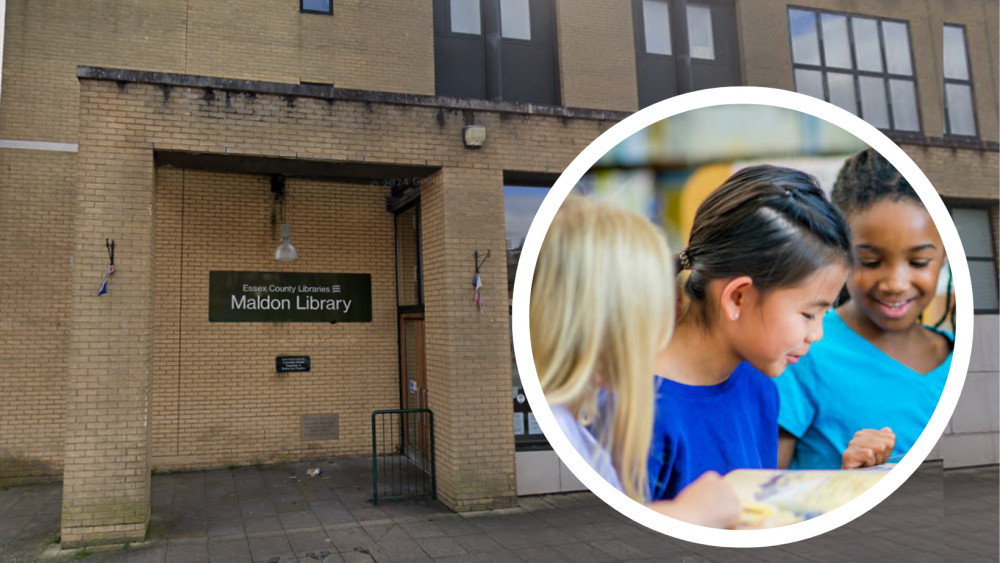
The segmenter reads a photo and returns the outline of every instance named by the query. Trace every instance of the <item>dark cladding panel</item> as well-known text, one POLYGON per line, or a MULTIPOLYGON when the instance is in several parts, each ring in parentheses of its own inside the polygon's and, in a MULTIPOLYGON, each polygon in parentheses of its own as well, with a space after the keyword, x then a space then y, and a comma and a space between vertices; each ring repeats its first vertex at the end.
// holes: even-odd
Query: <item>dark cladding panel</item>
POLYGON ((504 43, 502 53, 502 98, 506 101, 542 104, 559 105, 559 98, 554 68, 554 59, 551 45, 533 45, 504 43))
POLYGON ((439 96, 486 99, 486 70, 483 34, 453 33, 451 27, 450 0, 434 0, 435 56, 435 93, 439 96))
POLYGON ((513 27, 505 37, 501 32, 501 5, 499 0, 480 0, 478 4, 482 27, 480 33, 461 33, 453 31, 451 14, 452 0, 434 0, 435 50, 435 95, 464 98, 489 99, 539 104, 558 105, 560 100, 554 4, 552 0, 531 0, 527 4, 528 12, 523 11, 525 4, 520 2, 511 3, 508 7, 508 25, 513 27))
POLYGON ((646 107, 660 101, 677 95, 676 66, 671 56, 637 56, 638 94, 640 107, 646 107))
POLYGON ((740 58, 736 36, 735 14, 733 4, 728 0, 709 2, 697 2, 711 7, 711 16, 714 41, 715 56, 713 60, 692 58, 692 81, 695 90, 729 86, 741 85, 740 58))
MULTIPOLYGON (((648 52, 645 37, 647 32, 652 33, 653 25, 648 31, 644 19, 644 0, 632 0, 634 25, 639 105, 645 107, 667 98, 684 93, 680 85, 686 83, 678 73, 686 71, 678 66, 678 57, 689 57, 690 45, 685 45, 679 38, 688 35, 677 28, 679 24, 688 24, 680 18, 673 17, 669 20, 670 28, 662 33, 673 38, 673 54, 669 55, 648 52)), ((690 83, 693 90, 725 86, 733 86, 741 84, 740 61, 737 42, 734 5, 731 0, 688 0, 687 6, 710 7, 712 49, 699 49, 700 56, 690 57, 690 83), (708 53, 714 58, 705 58, 708 53)), ((659 3, 650 1, 650 8, 659 3)), ((697 41, 705 34, 701 34, 693 40, 697 41)), ((698 12, 703 17, 705 12, 698 12)))
POLYGON ((486 73, 482 37, 462 37, 435 35, 435 95, 452 97, 486 99, 486 73))
POLYGON ((557 105, 561 102, 558 84, 557 57, 555 36, 556 32, 554 7, 551 0, 532 0, 529 5, 530 11, 530 40, 501 38, 501 70, 502 98, 506 101, 557 105))
POLYGON ((632 0, 638 91, 638 99, 640 108, 646 107, 664 99, 677 95, 676 66, 673 55, 663 54, 669 50, 670 30, 661 26, 667 21, 667 15, 663 9, 667 4, 659 2, 651 2, 644 4, 643 0, 632 0), (647 26, 645 20, 647 8, 658 21, 647 26), (656 43, 647 46, 647 35, 656 43), (660 36, 655 36, 657 30, 662 30, 660 36))

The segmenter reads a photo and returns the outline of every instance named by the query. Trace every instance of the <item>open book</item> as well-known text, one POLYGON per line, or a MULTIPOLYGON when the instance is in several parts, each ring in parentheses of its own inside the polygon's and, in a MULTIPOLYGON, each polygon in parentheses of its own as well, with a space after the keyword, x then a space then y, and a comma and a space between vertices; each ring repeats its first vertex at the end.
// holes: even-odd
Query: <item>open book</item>
POLYGON ((742 505, 740 529, 752 529, 777 527, 809 519, 837 508, 861 494, 882 478, 896 464, 886 464, 878 466, 853 470, 734 470, 723 478, 733 486, 742 505))

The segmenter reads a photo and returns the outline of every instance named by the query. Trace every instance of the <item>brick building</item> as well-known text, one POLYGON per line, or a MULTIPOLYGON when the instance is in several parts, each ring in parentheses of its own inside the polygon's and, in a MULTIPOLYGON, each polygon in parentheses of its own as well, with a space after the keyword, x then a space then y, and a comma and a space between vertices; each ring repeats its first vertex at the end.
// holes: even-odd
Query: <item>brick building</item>
POLYGON ((438 499, 456 511, 512 506, 523 476, 545 467, 572 481, 532 435, 530 418, 511 407, 511 365, 504 206, 505 186, 549 186, 580 149, 630 112, 664 97, 711 86, 744 84, 804 91, 851 109, 885 130, 915 159, 953 209, 976 270, 976 349, 966 390, 943 451, 960 463, 996 463, 997 330, 998 19, 995 5, 987 0, 862 2, 746 0, 507 0, 214 2, 206 0, 57 2, 9 0, 3 12, 0 99, 0 308, 0 484, 61 478, 64 485, 62 541, 66 546, 143 537, 148 519, 150 472, 370 453, 370 413, 377 409, 427 406, 435 413, 438 499), (219 322, 209 314, 214 272, 361 274, 370 276, 371 319, 358 322, 281 322, 260 310, 252 322, 219 322), (274 262, 282 222, 290 225, 298 261, 274 262), (310 356, 310 372, 275 373, 276 356, 310 356), (305 419, 317 415, 333 418, 335 431, 319 438, 305 435, 305 419), (114 239, 117 252, 107 294, 97 295, 109 262, 105 241, 114 239), (473 302, 472 278, 485 250, 493 257, 481 263, 483 310, 473 302))

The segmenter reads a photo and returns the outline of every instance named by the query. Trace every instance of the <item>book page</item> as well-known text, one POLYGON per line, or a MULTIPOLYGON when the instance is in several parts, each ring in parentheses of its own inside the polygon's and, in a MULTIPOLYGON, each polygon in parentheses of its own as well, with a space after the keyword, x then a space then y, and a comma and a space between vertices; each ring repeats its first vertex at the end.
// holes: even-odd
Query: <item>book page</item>
POLYGON ((723 478, 734 487, 743 508, 739 527, 743 529, 776 527, 806 520, 835 509, 863 493, 882 478, 894 464, 887 464, 875 467, 855 470, 734 470, 723 478))

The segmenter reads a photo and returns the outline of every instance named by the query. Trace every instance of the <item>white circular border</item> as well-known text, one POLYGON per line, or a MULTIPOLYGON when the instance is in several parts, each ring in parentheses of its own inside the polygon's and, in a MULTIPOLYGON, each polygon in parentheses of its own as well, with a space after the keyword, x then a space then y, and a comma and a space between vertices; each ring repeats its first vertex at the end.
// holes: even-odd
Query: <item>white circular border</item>
POLYGON ((693 92, 665 100, 631 115, 602 134, 577 156, 560 176, 541 205, 529 229, 520 257, 513 295, 512 320, 514 347, 523 387, 538 422, 554 450, 577 478, 600 498, 622 514, 647 527, 682 540, 719 547, 766 547, 807 539, 834 529, 862 515, 895 491, 922 463, 942 434, 958 402, 971 356, 973 321, 971 280, 965 255, 956 229, 944 204, 924 174, 905 152, 874 127, 849 112, 815 98, 785 90, 757 87, 727 87, 693 92), (687 111, 714 106, 734 104, 776 106, 812 115, 848 131, 886 157, 907 179, 921 198, 940 232, 953 273, 956 298, 956 337, 951 368, 942 396, 929 422, 915 444, 893 470, 865 493, 829 513, 793 525, 761 530, 721 530, 694 525, 664 516, 633 501, 602 478, 573 447, 559 428, 544 397, 535 369, 529 336, 529 301, 533 275, 541 243, 558 208, 583 175, 606 153, 626 138, 656 122, 687 111))

